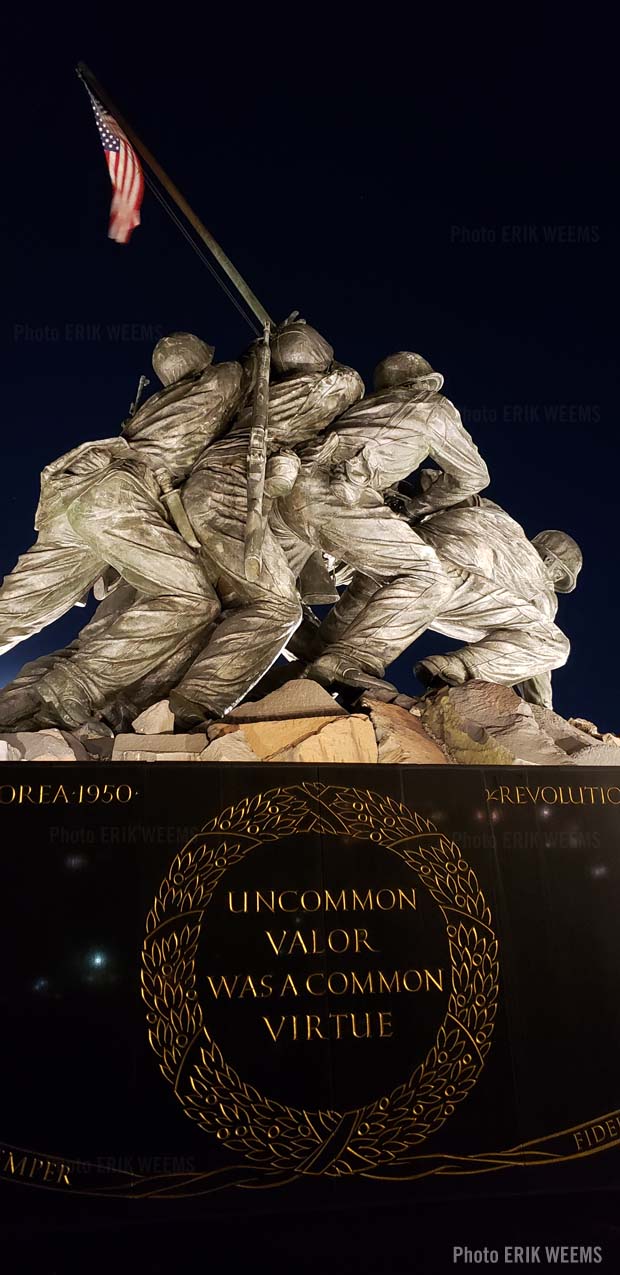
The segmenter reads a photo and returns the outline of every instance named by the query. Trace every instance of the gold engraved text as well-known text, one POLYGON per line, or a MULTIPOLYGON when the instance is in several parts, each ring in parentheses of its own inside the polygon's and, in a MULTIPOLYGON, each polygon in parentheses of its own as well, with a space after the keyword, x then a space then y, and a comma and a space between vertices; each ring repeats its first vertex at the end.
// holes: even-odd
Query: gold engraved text
POLYGON ((306 932, 305 937, 301 930, 283 930, 280 935, 273 934, 269 931, 265 931, 265 936, 276 955, 290 955, 298 952, 307 955, 325 955, 327 950, 336 954, 341 954, 350 950, 358 954, 364 949, 377 953, 379 949, 371 945, 368 938, 368 930, 364 928, 355 928, 352 932, 342 929, 336 929, 327 933, 326 938, 327 947, 316 929, 306 932))
POLYGON ((0 1148, 0 1172, 5 1176, 35 1181, 41 1183, 49 1182, 55 1185, 71 1185, 69 1174, 69 1166, 62 1161, 40 1157, 31 1153, 17 1152, 13 1150, 0 1148))
POLYGON ((344 1013, 332 1012, 327 1014, 281 1015, 278 1023, 263 1015, 263 1021, 270 1036, 275 1044, 282 1035, 296 1042, 303 1041, 352 1038, 353 1039, 390 1038, 392 1034, 391 1014, 386 1011, 373 1011, 362 1013, 344 1013))
POLYGON ((578 1151, 595 1148, 604 1143, 620 1139, 620 1119, 617 1116, 586 1126, 572 1134, 578 1151))
POLYGON ((228 891, 228 907, 230 912, 240 914, 265 911, 291 913, 329 911, 382 911, 416 909, 416 890, 412 887, 407 890, 386 888, 368 889, 364 892, 353 889, 344 889, 337 893, 326 890, 309 889, 302 891, 291 889, 280 891, 228 891))
POLYGON ((444 991, 444 970, 439 966, 433 971, 425 969, 394 970, 386 973, 381 970, 368 970, 363 972, 334 970, 327 973, 323 971, 314 971, 305 977, 288 974, 274 985, 274 975, 270 972, 257 976, 238 974, 232 975, 206 976, 207 985, 215 999, 269 998, 273 995, 281 997, 288 995, 297 997, 306 993, 313 996, 361 994, 393 994, 444 991))
POLYGON ((556 787, 551 785, 537 786, 533 788, 517 785, 502 785, 492 790, 486 789, 485 794, 487 803, 495 802, 502 804, 520 805, 526 804, 561 805, 586 805, 603 804, 620 805, 620 786, 607 787, 575 784, 556 787))

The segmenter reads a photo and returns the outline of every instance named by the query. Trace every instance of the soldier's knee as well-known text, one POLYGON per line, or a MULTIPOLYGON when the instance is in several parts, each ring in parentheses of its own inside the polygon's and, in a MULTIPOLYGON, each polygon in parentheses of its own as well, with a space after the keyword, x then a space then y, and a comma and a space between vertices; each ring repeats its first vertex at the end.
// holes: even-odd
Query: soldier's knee
POLYGON ((259 602, 249 603, 250 607, 255 606, 264 623, 272 625, 275 631, 290 634, 298 628, 303 618, 303 608, 298 597, 277 596, 272 594, 263 597, 259 602))
POLYGON ((74 531, 79 535, 87 534, 95 525, 109 522, 110 514, 114 504, 114 498, 119 495, 122 481, 122 474, 118 471, 112 471, 112 473, 94 483, 90 488, 75 499, 69 506, 66 513, 67 520, 74 531))
POLYGON ((198 609, 198 622, 201 628, 207 628, 217 620, 221 612, 221 606, 218 599, 215 597, 211 599, 205 598, 198 609))
POLYGON ((408 587, 415 592, 432 594, 438 605, 442 605, 452 596, 458 583, 458 578, 445 569, 434 551, 431 556, 411 556, 405 561, 397 578, 407 582, 408 587))
POLYGON ((550 663, 550 669, 555 669, 563 667, 566 663, 570 654, 570 642, 564 633, 558 630, 553 639, 553 663, 550 663))
POLYGON ((182 592, 160 595, 155 601, 157 608, 169 614, 171 625, 183 632, 198 632, 209 628, 218 618, 221 612, 221 605, 214 591, 205 592, 182 592))
POLYGON ((215 590, 208 580, 207 575, 198 569, 191 579, 185 579, 183 586, 178 583, 171 588, 171 595, 179 604, 179 609, 190 611, 198 622, 211 623, 217 618, 221 611, 221 605, 220 600, 215 590))
POLYGON ((303 609, 299 598, 295 597, 283 598, 274 600, 274 609, 277 613, 279 619, 285 624, 296 628, 301 622, 303 618, 303 609))

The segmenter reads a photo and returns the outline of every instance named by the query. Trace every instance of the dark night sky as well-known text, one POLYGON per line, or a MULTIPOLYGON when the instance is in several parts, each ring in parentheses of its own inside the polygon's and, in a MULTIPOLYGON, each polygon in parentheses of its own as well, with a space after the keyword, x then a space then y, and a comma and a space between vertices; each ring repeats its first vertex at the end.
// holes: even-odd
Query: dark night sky
MULTIPOLYGON (((492 472, 490 495, 509 510, 531 535, 545 527, 564 527, 582 544, 586 563, 576 592, 561 601, 559 621, 574 645, 570 663, 555 678, 557 710, 591 718, 605 729, 620 729, 619 701, 611 661, 617 625, 618 446, 616 412, 617 146, 613 79, 604 64, 605 32, 583 29, 569 33, 539 15, 534 29, 511 8, 477 30, 469 11, 463 30, 376 10, 371 26, 291 6, 281 17, 272 6, 249 20, 238 7, 227 20, 179 15, 178 35, 168 33, 173 18, 124 30, 120 53, 106 23, 66 27, 16 18, 6 39, 4 164, 13 178, 2 208, 6 249, 3 273, 3 542, 0 567, 7 570, 31 541, 39 471, 46 462, 83 440, 116 433, 159 334, 172 329, 194 330, 216 345, 218 359, 236 356, 251 333, 147 191, 141 226, 126 249, 106 240, 109 182, 90 107, 72 69, 79 57, 90 65, 277 319, 297 308, 330 339, 340 360, 356 366, 369 384, 374 363, 396 348, 417 349, 446 375, 446 392, 459 408, 492 472)), ((27 658, 64 644, 84 618, 78 610, 2 659, 0 680, 7 681, 27 658)), ((412 651, 399 661, 399 684, 415 690, 412 651)), ((416 646, 415 656, 450 644, 431 634, 416 646)))

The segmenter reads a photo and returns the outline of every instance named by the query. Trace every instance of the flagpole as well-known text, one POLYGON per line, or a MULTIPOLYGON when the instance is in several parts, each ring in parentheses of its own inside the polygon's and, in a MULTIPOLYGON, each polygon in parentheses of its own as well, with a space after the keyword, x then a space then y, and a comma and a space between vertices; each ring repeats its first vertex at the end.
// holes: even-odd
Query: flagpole
POLYGON ((195 213, 182 194, 152 154, 123 117, 118 109, 92 72, 84 63, 79 62, 75 71, 115 119, 132 145, 148 166, 204 243, 263 327, 273 325, 270 316, 217 241, 195 213))
POLYGON ((256 582, 261 575, 264 534, 264 491, 267 451, 270 363, 271 359, 270 342, 270 329, 267 324, 264 329, 263 338, 256 352, 257 363, 253 402, 251 435, 248 452, 247 489, 247 505, 244 552, 244 566, 245 576, 248 581, 256 582))

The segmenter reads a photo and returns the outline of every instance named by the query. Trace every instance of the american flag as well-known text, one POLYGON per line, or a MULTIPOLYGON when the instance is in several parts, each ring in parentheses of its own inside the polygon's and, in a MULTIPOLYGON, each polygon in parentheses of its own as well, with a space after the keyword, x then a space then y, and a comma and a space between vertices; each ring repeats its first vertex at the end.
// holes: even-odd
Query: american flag
POLYGON ((144 180, 142 170, 136 153, 113 116, 106 111, 89 89, 88 89, 105 155, 114 193, 112 200, 108 233, 109 237, 119 243, 127 243, 133 230, 140 224, 140 211, 144 190, 144 180))

